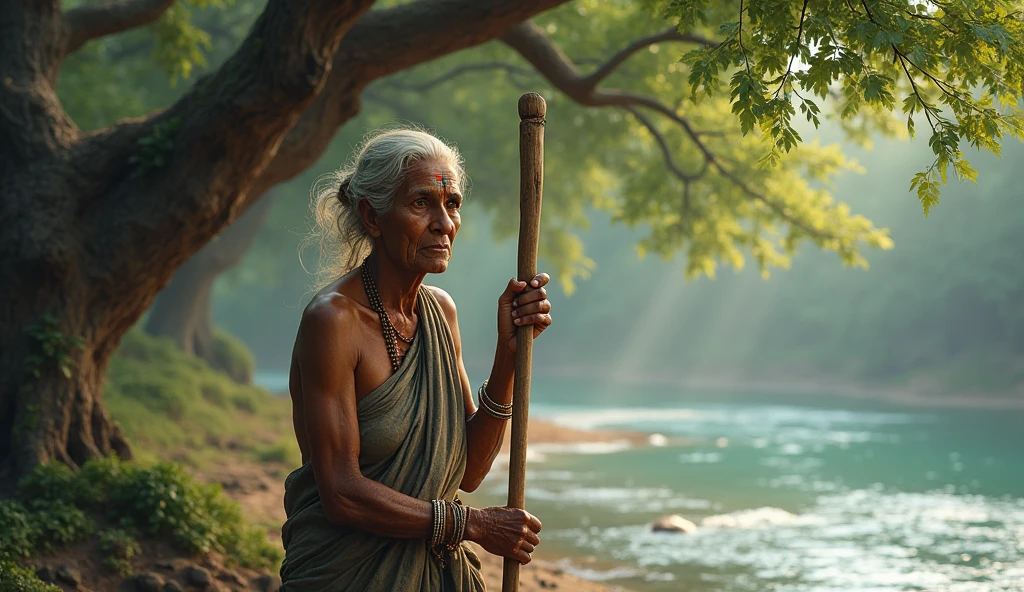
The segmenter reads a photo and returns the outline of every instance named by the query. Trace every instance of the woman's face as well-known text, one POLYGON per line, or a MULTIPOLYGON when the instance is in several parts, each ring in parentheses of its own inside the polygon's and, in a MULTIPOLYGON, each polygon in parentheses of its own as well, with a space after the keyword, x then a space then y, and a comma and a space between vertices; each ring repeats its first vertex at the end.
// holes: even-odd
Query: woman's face
POLYGON ((379 227, 385 251, 399 266, 417 273, 441 273, 445 271, 452 253, 452 246, 461 223, 460 213, 463 197, 459 192, 456 171, 447 163, 434 160, 423 160, 412 165, 407 172, 403 184, 399 187, 392 206, 380 222, 379 227))

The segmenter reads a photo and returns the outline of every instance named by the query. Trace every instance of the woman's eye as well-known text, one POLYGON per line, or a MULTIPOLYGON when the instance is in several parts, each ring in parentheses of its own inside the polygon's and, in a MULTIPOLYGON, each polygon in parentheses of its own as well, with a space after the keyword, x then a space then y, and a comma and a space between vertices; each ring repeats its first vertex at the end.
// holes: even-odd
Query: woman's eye
POLYGON ((427 201, 423 198, 419 198, 413 202, 413 204, 419 207, 423 207, 427 205, 427 201))
POLYGON ((459 209, 461 206, 461 202, 458 200, 452 199, 454 200, 449 200, 448 205, 449 208, 454 209, 459 209))

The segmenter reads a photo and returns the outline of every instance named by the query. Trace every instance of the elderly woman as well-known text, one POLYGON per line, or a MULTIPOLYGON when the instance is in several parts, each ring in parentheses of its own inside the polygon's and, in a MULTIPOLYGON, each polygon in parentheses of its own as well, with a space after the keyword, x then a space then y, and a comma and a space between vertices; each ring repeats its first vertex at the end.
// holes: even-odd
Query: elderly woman
POLYGON ((470 508, 456 499, 457 490, 474 491, 490 469, 510 416, 516 326, 532 326, 536 336, 552 323, 544 286, 550 278, 542 273, 528 283, 511 280, 498 299, 496 352, 490 376, 478 389, 479 410, 464 366, 455 303, 445 291, 422 283, 427 274, 446 271, 459 226, 465 178, 458 152, 428 133, 395 129, 369 138, 350 167, 337 173, 337 183, 316 198, 321 233, 332 234, 348 258, 341 275, 321 289, 303 312, 294 347, 290 375, 294 428, 304 464, 286 478, 284 540, 286 555, 281 570, 284 592, 355 591, 485 590, 478 557, 462 541, 474 541, 490 553, 528 563, 539 540, 540 521, 526 511, 504 507, 470 508))

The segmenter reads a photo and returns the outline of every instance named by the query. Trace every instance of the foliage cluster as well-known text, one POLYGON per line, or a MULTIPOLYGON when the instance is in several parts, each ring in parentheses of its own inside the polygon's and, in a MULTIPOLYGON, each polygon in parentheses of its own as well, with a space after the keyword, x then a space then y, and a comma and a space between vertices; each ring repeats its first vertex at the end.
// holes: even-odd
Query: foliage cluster
POLYGON ((28 334, 36 343, 37 352, 26 357, 25 362, 27 371, 38 378, 45 365, 49 363, 54 364, 65 378, 71 378, 75 363, 71 354, 73 350, 79 349, 84 345, 84 341, 81 337, 65 335, 59 328, 59 321, 54 315, 46 314, 42 318, 40 323, 30 326, 27 330, 28 334))
POLYGON ((103 565, 109 569, 123 576, 129 576, 133 571, 131 560, 140 552, 140 547, 135 537, 127 529, 116 528, 106 530, 100 533, 98 539, 101 550, 104 554, 103 565))
POLYGON ((0 592, 61 592, 57 586, 40 581, 31 570, 20 565, 10 558, 0 556, 0 592))
POLYGON ((98 524, 114 525, 100 535, 101 546, 108 555, 106 565, 122 573, 130 570, 130 560, 138 550, 135 534, 166 537, 184 550, 198 555, 216 551, 242 566, 267 569, 280 561, 279 551, 269 543, 261 530, 246 523, 239 505, 225 496, 218 485, 198 483, 179 465, 161 462, 149 467, 111 457, 89 460, 78 473, 59 463, 41 465, 20 481, 16 499, 0 501, 0 554, 12 558, 22 558, 59 548, 83 540, 94 532, 98 524))
POLYGON ((950 164, 958 179, 976 180, 977 174, 965 158, 960 143, 998 153, 1003 136, 1022 138, 1024 131, 1017 106, 1024 84, 1024 25, 1016 2, 1005 0, 958 0, 930 3, 879 0, 843 1, 773 0, 719 3, 702 0, 679 0, 663 3, 666 16, 676 21, 681 31, 699 31, 718 24, 719 43, 685 54, 692 99, 721 96, 721 78, 727 75, 732 108, 746 134, 757 128, 771 144, 763 160, 772 166, 802 141, 791 121, 797 110, 817 127, 822 101, 835 97, 834 106, 841 119, 854 119, 862 110, 886 114, 897 109, 898 100, 910 137, 916 133, 915 117, 925 121, 931 134, 928 142, 934 157, 930 165, 912 178, 911 189, 916 191, 926 214, 938 202, 939 186, 945 183, 950 164))

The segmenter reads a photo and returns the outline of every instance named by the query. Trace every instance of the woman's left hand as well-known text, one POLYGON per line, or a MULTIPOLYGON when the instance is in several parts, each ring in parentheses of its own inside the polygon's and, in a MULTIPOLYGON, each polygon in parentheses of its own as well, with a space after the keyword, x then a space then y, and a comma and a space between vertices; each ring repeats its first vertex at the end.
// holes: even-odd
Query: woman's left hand
POLYGON ((497 317, 499 342, 504 342, 513 353, 516 349, 516 329, 521 326, 533 326, 535 339, 552 323, 551 304, 547 297, 544 287, 551 278, 545 273, 539 273, 528 284, 514 279, 510 280, 505 290, 498 299, 498 312, 497 317))

